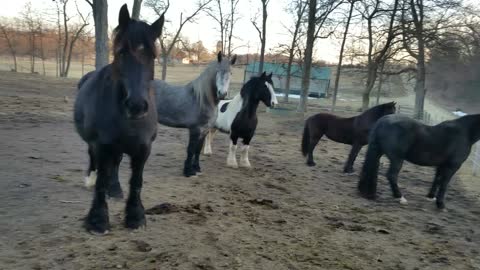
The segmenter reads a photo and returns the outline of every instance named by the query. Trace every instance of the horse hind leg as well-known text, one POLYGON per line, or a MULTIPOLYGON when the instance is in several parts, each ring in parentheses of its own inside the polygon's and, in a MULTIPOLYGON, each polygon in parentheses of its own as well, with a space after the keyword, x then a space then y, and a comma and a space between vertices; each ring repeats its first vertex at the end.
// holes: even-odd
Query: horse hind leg
POLYGON ((93 148, 89 146, 88 148, 89 162, 89 163, 84 181, 85 187, 89 189, 93 188, 95 186, 97 175, 96 170, 96 162, 94 154, 93 148))
POLYGON ((193 167, 193 160, 197 149, 197 145, 199 141, 200 135, 200 130, 198 129, 190 129, 189 132, 189 140, 187 150, 187 157, 184 163, 184 168, 183 173, 185 177, 189 177, 194 176, 196 175, 196 171, 193 167))
POLYGON ((398 175, 403 165, 403 160, 399 159, 390 159, 390 166, 387 173, 387 178, 389 182, 394 198, 400 199, 399 200, 400 204, 407 204, 408 202, 402 194, 399 188, 397 183, 398 181, 398 175))
POLYGON ((203 150, 204 155, 211 155, 212 153, 211 142, 212 144, 213 138, 217 130, 213 128, 208 131, 208 132, 205 139, 203 150))
POLYGON ((308 145, 307 161, 307 165, 310 166, 315 166, 316 164, 314 161, 313 157, 313 153, 316 146, 323 135, 324 134, 316 134, 312 132, 311 131, 309 146, 308 145))
POLYGON ((427 200, 430 201, 436 201, 436 196, 440 180, 442 174, 441 169, 442 171, 442 167, 437 167, 435 175, 434 180, 428 194, 427 195, 427 200))

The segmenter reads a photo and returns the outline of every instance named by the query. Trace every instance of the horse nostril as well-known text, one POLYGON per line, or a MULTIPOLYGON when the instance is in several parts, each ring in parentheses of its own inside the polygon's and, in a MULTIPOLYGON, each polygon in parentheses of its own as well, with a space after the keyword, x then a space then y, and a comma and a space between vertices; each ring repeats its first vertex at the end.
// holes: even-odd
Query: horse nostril
POLYGON ((148 105, 147 101, 143 101, 144 105, 143 106, 143 112, 148 112, 149 105, 148 105))
POLYGON ((134 101, 130 99, 126 99, 128 100, 125 100, 125 106, 127 111, 130 116, 131 117, 135 118, 144 114, 148 111, 148 104, 145 100, 134 102, 134 101))

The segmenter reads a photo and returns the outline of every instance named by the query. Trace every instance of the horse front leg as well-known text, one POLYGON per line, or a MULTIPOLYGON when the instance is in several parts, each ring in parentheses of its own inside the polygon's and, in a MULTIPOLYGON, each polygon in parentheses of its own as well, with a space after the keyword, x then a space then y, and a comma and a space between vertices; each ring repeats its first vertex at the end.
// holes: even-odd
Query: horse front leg
POLYGON ((136 229, 142 226, 146 225, 145 213, 143 205, 141 199, 141 191, 143 183, 143 174, 144 166, 149 156, 151 148, 150 144, 146 145, 141 145, 138 150, 135 154, 131 156, 131 170, 132 174, 130 180, 130 187, 129 196, 127 200, 126 206, 125 227, 131 229, 136 229))
POLYGON ((85 179, 85 187, 89 189, 94 187, 96 183, 97 174, 96 161, 95 155, 93 147, 89 145, 88 147, 89 163, 86 174, 85 179))
POLYGON ((200 130, 198 129, 190 129, 189 132, 189 141, 187 149, 187 157, 184 163, 184 169, 183 173, 185 177, 188 177, 196 175, 196 171, 193 167, 193 158, 195 154, 197 149, 197 145, 199 141, 200 135, 200 130))
POLYGON ((395 160, 391 159, 390 161, 390 165, 389 169, 387 173, 387 178, 390 184, 390 185, 394 198, 399 199, 400 204, 407 204, 408 202, 405 198, 400 191, 400 190, 397 183, 398 181, 398 175, 403 165, 403 160, 395 160))
POLYGON ((354 172, 353 165, 355 160, 358 155, 358 154, 363 146, 357 142, 353 142, 355 143, 353 144, 343 171, 345 173, 352 173, 354 172))
POLYGON ((230 167, 234 168, 238 168, 238 166, 236 158, 236 153, 238 137, 236 136, 231 135, 230 137, 229 154, 228 152, 227 162, 227 166, 230 167))
POLYGON ((87 231, 97 234, 107 234, 110 227, 109 223, 108 208, 106 200, 106 194, 109 182, 110 182, 114 174, 115 166, 115 154, 113 146, 109 145, 104 145, 96 148, 95 151, 96 163, 98 171, 97 176, 93 201, 92 205, 86 218, 84 225, 87 231))
POLYGON ((204 155, 211 155, 212 153, 211 142, 212 144, 213 138, 217 130, 215 128, 211 128, 207 133, 205 140, 203 151, 204 155))
POLYGON ((241 147, 240 152, 241 152, 239 165, 240 167, 249 168, 251 167, 248 156, 249 148, 249 144, 251 140, 251 137, 247 138, 244 138, 243 140, 243 144, 241 147))
POLYGON ((115 158, 115 164, 113 176, 109 184, 108 191, 108 195, 110 198, 119 199, 123 199, 124 196, 123 191, 120 184, 119 179, 118 170, 119 172, 119 166, 122 160, 123 156, 122 153, 115 158))
POLYGON ((203 146, 206 140, 206 135, 205 133, 201 133, 200 137, 199 135, 199 140, 197 144, 197 148, 195 151, 194 159, 193 164, 193 168, 195 171, 196 175, 201 175, 201 170, 199 162, 200 156, 202 150, 202 146, 203 146))
POLYGON ((453 176, 460 167, 461 166, 454 165, 456 166, 446 166, 441 168, 442 172, 438 182, 439 188, 438 192, 436 196, 436 200, 437 208, 440 209, 444 209, 445 207, 444 199, 447 188, 450 181, 453 176))

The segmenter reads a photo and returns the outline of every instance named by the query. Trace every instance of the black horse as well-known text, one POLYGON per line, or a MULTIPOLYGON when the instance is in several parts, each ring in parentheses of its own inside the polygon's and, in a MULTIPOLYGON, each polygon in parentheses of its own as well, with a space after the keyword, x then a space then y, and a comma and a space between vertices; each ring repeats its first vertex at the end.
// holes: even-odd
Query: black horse
POLYGON ((362 147, 368 143, 368 135, 370 130, 378 119, 386 115, 396 113, 395 102, 390 102, 372 107, 361 114, 354 117, 345 118, 326 113, 319 113, 308 118, 305 123, 301 146, 302 154, 307 157, 307 166, 315 166, 313 159, 313 152, 315 147, 319 141, 324 135, 333 141, 345 144, 352 145, 350 153, 344 167, 344 173, 353 173, 353 165, 356 158, 362 147))
POLYGON ((113 179, 118 176, 118 167, 124 153, 130 156, 132 173, 130 181, 130 191, 126 206, 125 227, 135 229, 145 224, 144 208, 142 204, 140 195, 143 181, 143 169, 150 153, 152 143, 156 136, 157 124, 155 101, 155 96, 150 84, 154 77, 154 60, 156 56, 155 40, 161 35, 164 21, 163 15, 151 25, 130 18, 127 6, 123 4, 119 14, 119 24, 115 30, 115 36, 113 42, 114 59, 112 63, 95 72, 87 74, 79 83, 79 89, 74 109, 74 120, 76 129, 83 140, 87 143, 90 160, 89 170, 98 170, 94 197, 92 205, 85 221, 85 226, 88 231, 95 233, 104 234, 108 232, 109 228, 108 206, 106 200, 106 195, 110 183, 114 183, 113 179))
POLYGON ((394 197, 400 199, 400 203, 407 203, 406 199, 402 195, 397 184, 398 175, 405 160, 418 165, 436 167, 436 174, 431 188, 427 196, 430 200, 436 200, 437 207, 442 210, 445 206, 444 197, 449 181, 469 155, 472 145, 480 139, 480 114, 464 116, 455 120, 443 122, 435 126, 427 126, 413 119, 399 115, 391 115, 381 118, 373 128, 370 135, 369 144, 358 187, 361 194, 368 199, 375 199, 379 161, 382 155, 386 155, 390 161, 390 165, 387 175, 394 197))

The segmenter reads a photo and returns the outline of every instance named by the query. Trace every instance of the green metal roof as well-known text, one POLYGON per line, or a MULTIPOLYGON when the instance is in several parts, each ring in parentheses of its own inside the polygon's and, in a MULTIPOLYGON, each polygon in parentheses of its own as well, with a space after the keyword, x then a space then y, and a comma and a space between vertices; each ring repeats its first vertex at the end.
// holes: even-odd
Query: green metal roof
MULTIPOLYGON (((288 63, 272 63, 264 62, 264 70, 267 74, 271 72, 275 75, 280 76, 287 76, 287 69, 288 63)), ((312 80, 330 80, 331 74, 331 67, 318 67, 312 66, 311 72, 311 76, 310 76, 312 80)), ((302 77, 302 68, 297 64, 292 64, 291 71, 291 76, 298 77, 302 77)), ((254 62, 246 65, 246 71, 253 73, 257 72, 258 68, 259 62, 254 62)))

